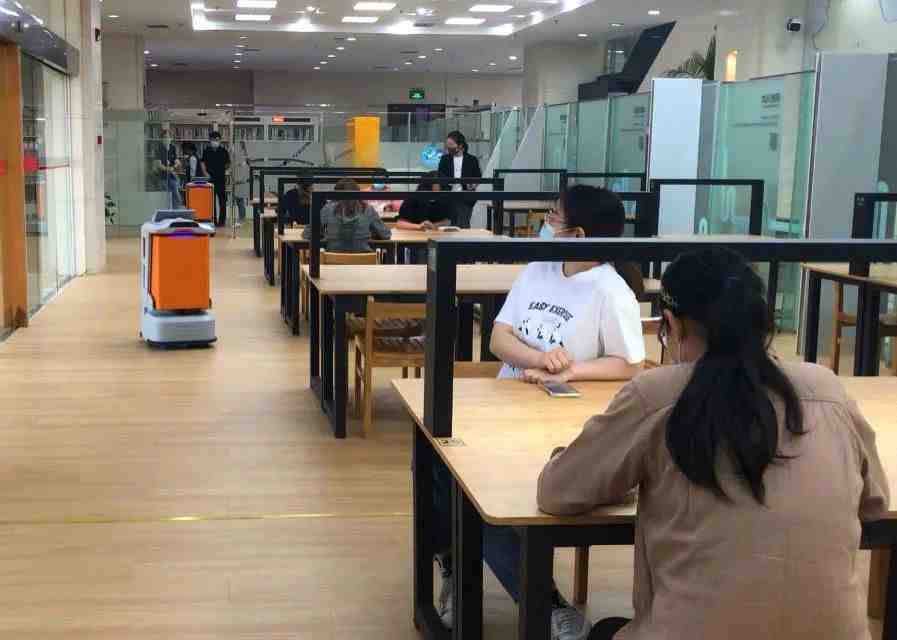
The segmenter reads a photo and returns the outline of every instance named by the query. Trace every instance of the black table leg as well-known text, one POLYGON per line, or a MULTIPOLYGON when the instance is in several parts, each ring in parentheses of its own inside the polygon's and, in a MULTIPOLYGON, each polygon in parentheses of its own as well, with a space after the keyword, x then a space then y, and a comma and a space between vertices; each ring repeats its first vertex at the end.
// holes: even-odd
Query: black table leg
POLYGON ((817 362, 818 354, 819 324, 820 318, 821 294, 821 284, 822 280, 819 274, 813 271, 808 271, 807 304, 807 311, 804 341, 804 361, 813 363, 817 362))
POLYGON ((890 552, 889 571, 885 599, 885 607, 882 632, 882 640, 897 640, 897 545, 891 545, 890 552))
POLYGON ((335 296, 333 306, 334 310, 332 338, 333 368, 332 418, 335 438, 346 438, 346 424, 348 393, 348 348, 346 332, 346 315, 349 308, 349 300, 344 296, 335 296))
POLYGON ((491 361, 498 361, 491 351, 491 338, 494 326, 495 318, 499 309, 505 304, 506 294, 486 296, 481 303, 481 320, 480 335, 481 339, 480 354, 480 361, 484 362, 491 361))
POLYGON ((322 407, 326 415, 330 418, 333 402, 333 388, 334 341, 333 330, 334 325, 333 316, 333 300, 329 295, 320 295, 321 305, 321 371, 322 377, 322 407))
MULTIPOLYGON (((320 296, 316 288, 310 284, 309 287, 309 302, 310 326, 309 330, 310 344, 309 348, 310 358, 309 370, 313 388, 321 383, 320 376, 320 296)), ((318 394, 322 396, 322 389, 318 394)))
MULTIPOLYGON (((293 335, 301 335, 301 295, 300 284, 302 276, 302 266, 300 260, 300 252, 294 249, 290 258, 289 268, 290 278, 288 294, 290 302, 290 325, 293 335)), ((311 288, 310 283, 305 283, 307 287, 311 288)))
POLYGON ((459 302, 458 307, 458 324, 456 348, 456 360, 461 361, 471 361, 473 350, 473 322, 474 310, 472 302, 459 302))
POLYGON ((880 372, 880 366, 881 348, 879 319, 880 313, 881 291, 873 286, 867 285, 865 295, 864 318, 858 315, 857 323, 864 322, 864 327, 862 337, 864 345, 863 352, 862 375, 867 376, 878 376, 880 372))
POLYGON ((453 505, 453 528, 452 547, 455 613, 452 637, 456 640, 480 640, 483 636, 483 525, 479 514, 457 481, 453 479, 452 485, 453 505))
POLYGON ((767 290, 768 306, 771 315, 775 318, 777 303, 777 294, 779 275, 779 268, 780 266, 778 262, 771 262, 769 265, 769 274, 767 290))
POLYGON ((261 205, 253 205, 253 249, 256 257, 261 257, 262 253, 261 252, 260 227, 261 205))
POLYGON ((521 537, 520 576, 520 599, 518 607, 518 639, 523 640, 546 640, 550 639, 551 598, 553 579, 553 548, 547 527, 532 526, 517 529, 521 537))
POLYGON ((286 284, 288 280, 287 267, 287 258, 289 254, 289 244, 282 242, 279 255, 280 269, 280 307, 282 320, 287 321, 289 317, 289 303, 287 297, 287 291, 286 284))
POLYGON ((868 320, 867 313, 869 301, 867 297, 867 288, 865 284, 858 285, 857 304, 857 321, 855 335, 854 376, 864 376, 867 369, 866 363, 867 353, 867 347, 866 334, 868 326, 868 320))
POLYGON ((263 219, 262 229, 263 261, 265 279, 270 286, 274 286, 275 282, 274 261, 274 220, 270 218, 263 219))

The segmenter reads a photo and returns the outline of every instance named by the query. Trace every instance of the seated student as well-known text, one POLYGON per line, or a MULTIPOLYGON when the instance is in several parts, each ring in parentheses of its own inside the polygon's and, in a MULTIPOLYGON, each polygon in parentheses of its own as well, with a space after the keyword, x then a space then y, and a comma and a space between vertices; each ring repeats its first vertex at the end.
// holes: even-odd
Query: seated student
MULTIPOLYGON (((372 237, 376 239, 387 240, 391 238, 391 232, 384 224, 377 213, 371 207, 360 200, 330 202, 323 207, 320 214, 324 231, 323 242, 327 250, 332 252, 361 253, 373 251, 369 243, 372 237)), ((342 179, 335 186, 336 191, 359 191, 358 185, 352 179, 342 179)), ((307 225, 303 231, 303 238, 307 239, 311 238, 311 226, 307 225)))
POLYGON ((576 440, 551 458, 538 481, 538 505, 549 514, 570 515, 589 511, 597 505, 617 502, 638 486, 638 527, 635 552, 634 620, 610 619, 597 624, 591 638, 604 640, 681 639, 855 640, 870 637, 862 584, 855 572, 862 520, 875 520, 888 510, 888 487, 875 444, 874 432, 830 370, 811 364, 778 362, 768 353, 774 327, 761 280, 739 255, 721 248, 681 255, 663 274, 661 303, 664 324, 659 337, 679 366, 662 367, 642 374, 619 392, 604 414, 593 417, 576 440))
MULTIPOLYGON (((584 380, 627 380, 638 373, 646 356, 638 303, 631 289, 611 264, 599 262, 566 263, 532 263, 518 277, 494 326, 491 347, 493 353, 506 363, 499 377, 521 378, 529 382, 584 380)), ((604 189, 584 185, 571 188, 562 195, 557 212, 549 217, 550 232, 543 237, 618 237, 622 235, 625 216, 623 204, 616 195, 604 189)), ((519 595, 519 536, 511 527, 484 527, 484 557, 499 580, 516 602, 519 595)), ((566 602, 556 588, 552 600, 552 639, 557 640, 583 640, 589 632, 589 624, 580 612, 566 602)), ((436 464, 433 473, 434 501, 438 519, 436 549, 447 549, 450 544, 451 475, 443 465, 436 464)), ((453 597, 451 581, 451 558, 444 552, 437 557, 444 579, 438 607, 443 623, 449 626, 453 623, 453 597)))
MULTIPOLYGON (((499 375, 504 378, 517 377, 534 383, 578 380, 626 380, 637 374, 645 357, 639 306, 632 289, 640 289, 640 276, 630 287, 612 263, 596 261, 580 263, 542 262, 530 264, 517 279, 494 325, 491 343, 491 351, 506 364, 499 375)), ((578 184, 561 195, 556 213, 550 215, 539 235, 544 239, 559 237, 622 237, 625 218, 624 207, 618 196, 602 188, 578 184)))
MULTIPOLYGON (((365 203, 369 205, 382 217, 386 217, 390 214, 395 214, 401 206, 401 201, 370 200, 365 203)), ((387 192, 391 191, 389 185, 382 183, 373 183, 370 188, 365 190, 373 192, 387 192)))
POLYGON ((309 186, 302 185, 289 190, 284 195, 280 207, 280 213, 285 216, 288 222, 298 224, 307 224, 308 220, 308 209, 310 201, 309 186))
POLYGON ((407 199, 403 202, 400 209, 396 228, 418 231, 425 231, 432 230, 438 227, 450 224, 450 219, 443 211, 443 205, 425 197, 426 192, 438 192, 442 189, 437 179, 439 176, 438 172, 430 172, 418 183, 417 192, 424 192, 422 195, 407 199))

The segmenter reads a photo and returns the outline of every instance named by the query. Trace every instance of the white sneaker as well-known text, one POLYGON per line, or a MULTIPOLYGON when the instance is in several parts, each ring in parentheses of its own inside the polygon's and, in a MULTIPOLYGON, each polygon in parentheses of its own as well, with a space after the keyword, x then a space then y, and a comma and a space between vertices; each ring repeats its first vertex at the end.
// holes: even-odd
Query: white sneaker
POLYGON ((566 607, 553 610, 551 620, 551 636, 552 640, 585 640, 589 634, 591 628, 591 624, 579 610, 573 607, 566 607))
POLYGON ((444 626, 448 629, 452 629, 453 625, 453 588, 454 584, 453 577, 450 573, 448 576, 443 575, 442 580, 442 585, 438 601, 437 612, 444 626))

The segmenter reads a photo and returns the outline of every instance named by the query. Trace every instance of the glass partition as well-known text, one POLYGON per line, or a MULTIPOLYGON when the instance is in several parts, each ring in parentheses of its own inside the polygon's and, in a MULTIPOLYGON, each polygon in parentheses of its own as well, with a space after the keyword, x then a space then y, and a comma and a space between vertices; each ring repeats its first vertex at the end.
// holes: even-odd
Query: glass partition
POLYGON ((578 115, 576 125, 577 130, 576 141, 576 162, 572 166, 579 172, 606 172, 608 156, 608 132, 610 105, 609 100, 595 100, 578 103, 578 115))
POLYGON ((651 95, 646 93, 610 98, 610 122, 607 165, 607 172, 645 172, 647 164, 647 135, 651 95))
MULTIPOLYGON (((558 169, 563 169, 567 168, 568 123, 570 118, 571 104, 566 103, 547 106, 545 110, 545 127, 543 151, 543 168, 558 169)), ((542 191, 559 191, 559 174, 544 174, 542 178, 542 191)))
MULTIPOLYGON (((764 180, 764 201, 763 234, 778 237, 803 237, 806 214, 815 89, 815 72, 795 74, 720 85, 716 120, 712 131, 703 131, 702 135, 713 135, 711 175, 702 177, 764 180)), ((749 189, 716 188, 697 204, 698 231, 709 233, 747 233, 747 216, 750 206, 749 189)), ((781 271, 777 312, 781 328, 796 328, 800 286, 798 265, 785 265, 781 271)))
POLYGON ((25 171, 25 222, 28 298, 29 313, 33 314, 51 299, 65 283, 75 275, 74 201, 72 187, 69 88, 66 76, 28 56, 22 55, 23 142, 25 171))
POLYGON ((495 166, 499 168, 510 168, 518 150, 523 131, 522 126, 522 115, 520 110, 515 109, 509 111, 496 113, 493 119, 493 130, 498 131, 497 141, 498 155, 495 166))

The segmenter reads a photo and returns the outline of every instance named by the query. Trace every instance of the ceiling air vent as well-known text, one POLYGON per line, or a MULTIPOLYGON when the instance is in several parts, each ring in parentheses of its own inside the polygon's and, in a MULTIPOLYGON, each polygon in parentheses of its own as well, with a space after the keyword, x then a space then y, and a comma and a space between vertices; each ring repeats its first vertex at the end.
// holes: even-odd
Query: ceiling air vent
POLYGON ((414 22, 414 27, 419 28, 431 28, 435 26, 435 21, 428 21, 418 21, 414 22))
POLYGON ((375 66, 374 69, 376 71, 388 71, 393 69, 393 67, 392 66, 384 65, 386 66, 383 65, 379 66, 375 66))
POLYGON ((415 50, 407 50, 405 51, 400 51, 401 56, 402 55, 415 55, 419 53, 419 51, 415 50))
POLYGON ((170 27, 166 24, 149 24, 145 26, 148 29, 162 30, 166 30, 170 27))

